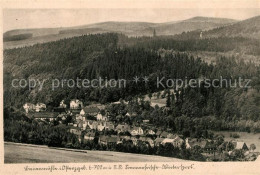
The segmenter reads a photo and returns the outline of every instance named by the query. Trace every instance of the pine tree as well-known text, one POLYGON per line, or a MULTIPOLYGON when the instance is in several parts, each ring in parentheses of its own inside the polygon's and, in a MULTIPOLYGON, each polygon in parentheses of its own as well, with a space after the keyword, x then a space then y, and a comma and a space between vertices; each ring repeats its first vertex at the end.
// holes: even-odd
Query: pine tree
POLYGON ((153 37, 156 37, 156 30, 154 28, 153 33, 153 37))
POLYGON ((170 107, 171 106, 171 102, 170 95, 168 93, 166 103, 166 107, 170 107))

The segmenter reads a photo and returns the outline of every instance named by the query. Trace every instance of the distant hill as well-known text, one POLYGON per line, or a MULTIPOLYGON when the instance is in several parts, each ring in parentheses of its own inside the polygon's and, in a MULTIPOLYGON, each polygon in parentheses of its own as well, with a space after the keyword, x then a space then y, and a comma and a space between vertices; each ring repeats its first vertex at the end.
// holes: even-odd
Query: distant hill
POLYGON ((196 17, 182 21, 162 23, 135 22, 106 22, 86 25, 73 27, 61 28, 24 29, 20 29, 4 32, 4 39, 9 42, 4 42, 4 47, 5 49, 24 46, 53 41, 65 38, 89 34, 103 33, 112 32, 120 33, 124 34, 128 36, 152 36, 155 29, 157 35, 173 35, 188 31, 198 30, 207 30, 226 25, 236 22, 235 20, 229 19, 219 18, 197 17, 196 17), (31 33, 32 37, 21 40, 13 40, 13 36, 31 33), (10 37, 12 39, 10 42, 10 37))
POLYGON ((222 18, 218 18, 200 17, 195 17, 190 19, 174 23, 165 23, 155 27, 155 29, 158 35, 172 35, 179 34, 183 32, 191 31, 196 30, 207 30, 222 26, 223 26, 237 22, 236 20, 222 18))
POLYGON ((59 32, 62 28, 43 28, 39 29, 21 29, 11 30, 4 33, 3 37, 6 38, 14 35, 18 35, 26 33, 31 33, 33 36, 34 37, 49 35, 58 34, 59 32))
POLYGON ((196 17, 191 18, 183 21, 188 22, 209 22, 219 24, 225 24, 237 22, 237 20, 225 18, 221 18, 207 17, 198 16, 196 17))
POLYGON ((250 38, 260 39, 260 16, 257 16, 246 20, 240 21, 236 23, 231 24, 231 25, 219 27, 206 32, 203 35, 206 37, 235 37, 239 36, 243 37, 250 38))

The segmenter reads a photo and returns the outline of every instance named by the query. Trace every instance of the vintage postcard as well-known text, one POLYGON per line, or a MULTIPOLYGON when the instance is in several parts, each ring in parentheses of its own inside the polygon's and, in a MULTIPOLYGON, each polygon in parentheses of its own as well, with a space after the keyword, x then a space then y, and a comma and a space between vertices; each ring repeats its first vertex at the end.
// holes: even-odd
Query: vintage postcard
POLYGON ((1 97, 1 164, 0 174, 218 174, 260 174, 260 0, 245 1, 241 0, 227 1, 174 0, 108 1, 50 1, 21 1, 1 1, 2 34, 1 97))

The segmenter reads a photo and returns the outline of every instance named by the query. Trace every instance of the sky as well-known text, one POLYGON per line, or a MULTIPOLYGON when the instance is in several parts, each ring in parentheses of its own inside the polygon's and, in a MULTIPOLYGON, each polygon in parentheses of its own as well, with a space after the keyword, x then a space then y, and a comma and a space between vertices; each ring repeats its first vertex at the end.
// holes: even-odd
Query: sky
POLYGON ((110 21, 129 21, 152 22, 157 23, 166 22, 170 22, 188 19, 197 16, 213 17, 228 18, 234 19, 241 20, 249 18, 260 15, 260 9, 254 8, 244 8, 228 9, 220 8, 222 9, 210 8, 203 9, 197 8, 188 8, 183 9, 179 8, 163 9, 122 9, 107 9, 96 9, 90 8, 92 9, 5 9, 3 15, 3 26, 4 32, 15 29, 34 28, 45 28, 66 27, 82 25, 101 22, 110 21))

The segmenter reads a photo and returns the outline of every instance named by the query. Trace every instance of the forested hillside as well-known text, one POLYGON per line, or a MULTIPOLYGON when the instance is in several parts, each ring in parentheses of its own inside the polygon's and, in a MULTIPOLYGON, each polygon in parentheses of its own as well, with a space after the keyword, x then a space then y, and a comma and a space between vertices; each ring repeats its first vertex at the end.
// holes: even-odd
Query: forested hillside
POLYGON ((234 80, 236 78, 240 77, 252 79, 252 88, 207 88, 203 87, 178 89, 182 91, 176 100, 168 93, 170 113, 165 116, 177 117, 183 115, 193 118, 208 116, 213 116, 224 121, 260 121, 260 96, 259 92, 260 82, 260 68, 253 63, 246 63, 242 60, 235 57, 223 57, 217 58, 216 64, 209 64, 186 53, 188 51, 201 50, 201 51, 224 52, 234 50, 239 52, 243 47, 250 54, 259 55, 259 41, 242 38, 235 38, 231 39, 224 38, 206 39, 178 40, 173 38, 161 37, 153 37, 129 38, 122 35, 108 33, 106 34, 88 35, 42 44, 37 44, 33 46, 6 50, 4 52, 4 101, 5 107, 12 106, 19 108, 26 102, 36 102, 40 101, 45 103, 49 106, 58 106, 59 102, 63 99, 67 102, 71 99, 77 98, 83 100, 84 104, 94 101, 105 103, 117 101, 121 98, 129 100, 136 96, 159 91, 165 89, 162 87, 156 88, 156 81, 157 77, 188 79, 197 79, 205 77, 210 79, 222 77, 234 80), (61 79, 77 78, 86 79, 91 79, 100 77, 110 79, 123 79, 132 80, 136 76, 142 77, 146 76, 150 79, 147 84, 140 82, 137 84, 132 81, 127 81, 127 86, 123 88, 58 88, 53 91, 51 89, 51 80, 56 78, 61 79), (28 79, 32 78, 45 79, 50 79, 45 84, 42 90, 23 88, 14 88, 10 86, 13 78, 23 78, 28 79), (167 49, 174 50, 174 52, 161 54, 157 51, 160 49, 167 49))

